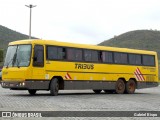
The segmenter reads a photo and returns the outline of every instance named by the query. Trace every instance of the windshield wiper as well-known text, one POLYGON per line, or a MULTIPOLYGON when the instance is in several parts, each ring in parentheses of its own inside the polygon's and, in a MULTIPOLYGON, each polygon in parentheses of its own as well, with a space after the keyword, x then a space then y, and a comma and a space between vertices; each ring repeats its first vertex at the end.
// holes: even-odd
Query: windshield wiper
POLYGON ((7 69, 9 65, 12 61, 12 64, 15 63, 16 57, 17 54, 15 53, 13 57, 14 58, 10 60, 7 65, 6 67, 7 69))
POLYGON ((20 63, 18 59, 16 59, 17 63, 17 67, 20 68, 19 63, 20 63))

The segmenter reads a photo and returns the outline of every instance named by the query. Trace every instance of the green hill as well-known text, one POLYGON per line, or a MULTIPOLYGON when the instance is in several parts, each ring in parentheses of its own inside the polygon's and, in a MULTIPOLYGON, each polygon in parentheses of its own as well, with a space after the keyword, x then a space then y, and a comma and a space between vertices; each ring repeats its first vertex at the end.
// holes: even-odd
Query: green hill
POLYGON ((106 46, 122 47, 129 48, 141 49, 146 50, 150 50, 157 51, 159 56, 160 56, 160 31, 146 30, 135 30, 137 31, 132 31, 119 35, 120 36, 115 36, 115 37, 108 40, 106 40, 99 44, 99 45, 106 46))
POLYGON ((0 25, 0 49, 6 50, 7 48, 8 43, 16 40, 28 39, 28 35, 25 35, 21 33, 17 32, 6 27, 0 25))
MULTIPOLYGON (((0 24, 0 61, 1 61, 1 59, 3 59, 2 55, 5 55, 7 49, 8 43, 16 40, 28 39, 30 37, 27 35, 25 35, 21 33, 15 31, 1 25, 0 24), (3 49, 3 54, 2 52, 3 49)), ((1 62, 0 63, 0 66, 2 66, 3 62, 1 62)), ((36 39, 33 37, 32 37, 32 38, 36 39)))

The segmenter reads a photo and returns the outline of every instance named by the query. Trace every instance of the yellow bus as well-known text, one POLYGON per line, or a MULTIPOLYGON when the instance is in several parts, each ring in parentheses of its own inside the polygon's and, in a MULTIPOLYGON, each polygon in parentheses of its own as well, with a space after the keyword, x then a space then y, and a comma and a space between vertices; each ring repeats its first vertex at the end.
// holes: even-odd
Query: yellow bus
POLYGON ((3 88, 9 88, 12 90, 27 90, 32 95, 36 94, 36 90, 46 90, 50 91, 51 95, 56 96, 59 90, 79 90, 90 89, 97 93, 101 93, 102 90, 107 93, 108 92, 114 92, 120 94, 126 93, 131 94, 135 92, 135 89, 154 87, 158 86, 158 62, 157 53, 153 51, 137 50, 133 49, 99 46, 89 45, 61 42, 50 40, 23 40, 15 41, 10 43, 7 51, 5 61, 2 72, 2 82, 1 84, 3 88))

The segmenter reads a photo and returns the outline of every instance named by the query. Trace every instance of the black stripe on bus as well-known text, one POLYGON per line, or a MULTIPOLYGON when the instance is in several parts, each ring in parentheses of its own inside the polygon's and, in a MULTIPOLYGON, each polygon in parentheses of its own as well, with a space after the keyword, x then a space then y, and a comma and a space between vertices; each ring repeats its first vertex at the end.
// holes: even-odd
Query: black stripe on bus
MULTIPOLYGON (((90 72, 76 71, 58 71, 50 70, 46 70, 46 72, 63 72, 76 73, 85 73, 89 74, 89 73, 102 74, 129 74, 133 75, 135 73, 116 73, 102 72, 90 72)), ((140 75, 149 75, 156 76, 156 74, 137 74, 140 75)))

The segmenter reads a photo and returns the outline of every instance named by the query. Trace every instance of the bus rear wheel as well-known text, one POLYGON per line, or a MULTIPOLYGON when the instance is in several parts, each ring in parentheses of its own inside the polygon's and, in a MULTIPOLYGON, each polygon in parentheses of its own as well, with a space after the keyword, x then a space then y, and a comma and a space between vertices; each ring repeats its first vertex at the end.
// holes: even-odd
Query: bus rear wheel
POLYGON ((123 94, 125 90, 125 84, 123 80, 121 79, 119 79, 116 83, 115 90, 117 94, 123 94))
POLYGON ((133 94, 134 93, 136 88, 136 84, 134 80, 129 80, 126 85, 126 89, 125 92, 129 94, 133 94))
POLYGON ((102 90, 93 90, 96 94, 100 94, 102 90))
POLYGON ((59 87, 59 83, 57 78, 55 78, 51 81, 50 86, 50 94, 53 96, 57 96, 58 95, 59 87))
POLYGON ((28 90, 29 94, 31 95, 35 95, 37 90, 35 90, 31 89, 33 90, 28 90))

